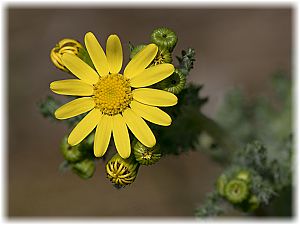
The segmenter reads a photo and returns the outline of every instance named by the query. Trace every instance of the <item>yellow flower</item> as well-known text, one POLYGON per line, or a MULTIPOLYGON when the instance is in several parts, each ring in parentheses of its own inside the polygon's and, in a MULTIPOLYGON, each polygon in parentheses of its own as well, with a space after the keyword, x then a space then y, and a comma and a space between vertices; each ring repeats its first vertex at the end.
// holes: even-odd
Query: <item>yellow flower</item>
POLYGON ((169 115, 155 106, 160 106, 165 107, 177 104, 177 98, 174 94, 161 90, 146 87, 156 83, 170 76, 174 71, 174 66, 171 64, 161 64, 147 68, 157 54, 158 48, 155 44, 149 44, 141 51, 129 62, 124 71, 124 75, 119 74, 122 66, 123 56, 122 48, 120 40, 117 35, 110 35, 106 44, 106 55, 93 33, 89 32, 85 36, 85 44, 89 54, 96 69, 96 71, 75 55, 66 53, 61 57, 64 64, 78 79, 71 79, 55 81, 50 84, 51 90, 58 94, 76 96, 80 97, 58 108, 55 113, 56 118, 61 119, 67 119, 89 111, 89 113, 77 124, 68 137, 68 143, 73 146, 79 144, 96 127, 94 143, 94 153, 96 157, 100 157, 104 155, 107 149, 112 134, 118 152, 122 158, 129 158, 131 151, 130 140, 127 126, 131 131, 142 144, 148 147, 152 147, 156 144, 156 140, 151 130, 143 119, 159 125, 166 126, 171 125, 171 119, 169 115))

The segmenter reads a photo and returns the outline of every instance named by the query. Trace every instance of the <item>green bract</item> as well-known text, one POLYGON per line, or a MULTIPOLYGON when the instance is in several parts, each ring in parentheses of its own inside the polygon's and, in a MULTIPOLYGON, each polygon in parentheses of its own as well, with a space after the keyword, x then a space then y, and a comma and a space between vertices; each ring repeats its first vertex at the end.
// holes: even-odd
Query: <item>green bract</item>
POLYGON ((154 30, 151 35, 151 41, 155 44, 162 48, 164 48, 172 52, 177 42, 177 37, 174 31, 171 30, 167 28, 158 28, 154 30))

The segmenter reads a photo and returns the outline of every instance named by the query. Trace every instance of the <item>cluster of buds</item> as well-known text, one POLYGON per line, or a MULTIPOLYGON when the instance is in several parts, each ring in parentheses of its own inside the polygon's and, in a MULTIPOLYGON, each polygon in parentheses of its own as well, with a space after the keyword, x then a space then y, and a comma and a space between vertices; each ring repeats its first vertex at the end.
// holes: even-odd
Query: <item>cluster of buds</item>
MULTIPOLYGON (((151 42, 158 46, 158 51, 156 56, 150 65, 150 67, 160 64, 167 63, 172 63, 172 53, 177 43, 177 36, 175 32, 168 28, 156 28, 151 34, 151 42)), ((171 76, 160 82, 155 86, 158 88, 170 92, 174 94, 178 94, 185 88, 186 80, 186 74, 181 71, 178 67, 171 76)), ((147 45, 142 44, 132 47, 130 55, 131 59, 147 45)))
POLYGON ((133 142, 133 153, 128 159, 124 159, 119 156, 119 154, 115 154, 109 161, 106 165, 106 170, 107 176, 112 183, 113 183, 115 187, 120 188, 133 183, 138 173, 140 165, 144 165, 148 166, 158 162, 162 155, 161 154, 158 144, 151 148, 145 146, 136 139, 133 142))
POLYGON ((90 137, 83 142, 75 146, 73 146, 69 145, 67 141, 67 137, 64 137, 61 143, 60 148, 63 156, 68 166, 70 166, 71 170, 80 177, 84 179, 87 179, 92 177, 95 171, 95 165, 93 157, 90 152, 92 152, 90 150, 92 146, 90 142, 89 141, 90 137))
POLYGON ((260 204, 259 200, 255 194, 251 193, 251 173, 247 170, 241 169, 233 174, 230 178, 228 175, 223 174, 218 178, 217 183, 217 188, 218 194, 231 203, 235 206, 238 207, 244 211, 249 212, 253 211, 258 208, 260 204))

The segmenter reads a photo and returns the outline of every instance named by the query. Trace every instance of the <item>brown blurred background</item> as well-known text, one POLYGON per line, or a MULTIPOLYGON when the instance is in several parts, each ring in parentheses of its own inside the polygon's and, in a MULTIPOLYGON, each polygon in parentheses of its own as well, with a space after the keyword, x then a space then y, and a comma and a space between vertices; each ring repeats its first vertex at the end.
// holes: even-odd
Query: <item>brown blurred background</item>
MULTIPOLYGON (((249 95, 258 95, 267 92, 270 88, 268 82, 269 76, 280 69, 291 74, 292 42, 292 8, 286 8, 198 8, 196 6, 191 9, 152 9, 100 8, 95 7, 78 9, 62 8, 58 9, 44 8, 31 8, 7 7, 8 74, 9 121, 8 125, 9 137, 7 154, 8 158, 7 213, 8 217, 59 216, 89 216, 93 217, 116 216, 193 216, 195 207, 203 201, 206 193, 212 189, 215 179, 222 169, 208 157, 200 152, 191 152, 178 157, 172 156, 163 159, 157 164, 150 167, 142 167, 134 184, 124 189, 116 190, 105 177, 104 164, 99 164, 93 178, 87 181, 82 180, 70 172, 62 173, 57 168, 63 160, 58 147, 61 138, 70 131, 63 124, 50 122, 39 114, 36 103, 50 93, 49 82, 68 77, 62 72, 57 70, 51 63, 49 57, 50 49, 61 39, 67 37, 83 41, 84 34, 88 31, 93 31, 104 46, 108 34, 116 33, 120 36, 124 50, 124 56, 128 55, 128 41, 136 44, 149 42, 149 36, 152 30, 157 27, 166 26, 176 31, 179 39, 174 55, 179 55, 182 49, 192 47, 196 49, 197 59, 188 81, 206 85, 202 93, 209 96, 209 103, 204 107, 204 111, 208 116, 213 117, 226 91, 235 86, 239 86, 249 95)), ((59 100, 65 98, 56 96, 59 100)))

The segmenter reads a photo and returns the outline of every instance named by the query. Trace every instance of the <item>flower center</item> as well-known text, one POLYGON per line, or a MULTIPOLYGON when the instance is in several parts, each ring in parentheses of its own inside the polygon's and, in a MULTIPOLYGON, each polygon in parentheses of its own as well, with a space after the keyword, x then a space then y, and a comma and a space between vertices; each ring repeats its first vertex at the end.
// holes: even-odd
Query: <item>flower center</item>
POLYGON ((93 97, 96 104, 96 108, 99 108, 103 114, 111 115, 115 115, 120 113, 124 111, 129 105, 133 98, 129 81, 130 80, 119 74, 111 74, 103 77, 100 77, 98 82, 94 86, 94 93, 93 97))

